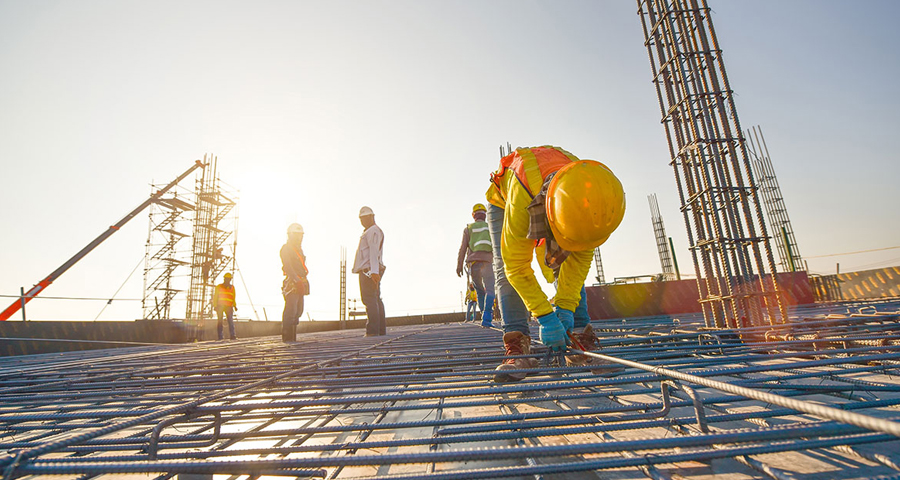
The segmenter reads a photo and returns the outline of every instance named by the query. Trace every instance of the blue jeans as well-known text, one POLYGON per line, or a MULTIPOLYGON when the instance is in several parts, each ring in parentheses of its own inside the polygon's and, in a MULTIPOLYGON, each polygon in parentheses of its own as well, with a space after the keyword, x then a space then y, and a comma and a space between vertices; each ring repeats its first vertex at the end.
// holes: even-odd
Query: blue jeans
POLYGON ((501 237, 505 210, 490 203, 487 208, 487 221, 493 249, 493 268, 495 276, 495 289, 499 303, 503 329, 505 333, 517 331, 530 336, 528 321, 530 315, 521 298, 511 285, 506 276, 501 253, 501 237))
POLYGON ((581 331, 590 321, 586 298, 586 289, 582 286, 579 303, 574 313, 574 331, 581 331))
POLYGON ((493 269, 491 264, 487 262, 473 262, 470 266, 470 276, 474 286, 477 298, 477 302, 479 311, 484 312, 491 309, 493 305, 485 306, 486 295, 490 297, 492 303, 495 293, 495 278, 493 269))
POLYGON ((367 317, 366 328, 366 335, 371 336, 378 336, 386 334, 386 326, 385 307, 381 298, 380 283, 377 283, 368 276, 364 274, 359 274, 360 295, 362 301, 366 308, 367 317))
POLYGON ((286 342, 291 342, 296 341, 296 332, 299 319, 303 312, 304 306, 304 298, 300 291, 296 289, 285 297, 285 306, 283 311, 282 326, 282 339, 286 342))
POLYGON ((473 322, 475 318, 477 304, 473 301, 469 301, 467 304, 467 308, 466 319, 467 322, 473 322))
POLYGON ((220 307, 216 309, 217 317, 217 331, 219 340, 223 340, 224 327, 223 322, 223 316, 227 321, 231 340, 236 338, 233 317, 234 307, 228 307, 220 307))

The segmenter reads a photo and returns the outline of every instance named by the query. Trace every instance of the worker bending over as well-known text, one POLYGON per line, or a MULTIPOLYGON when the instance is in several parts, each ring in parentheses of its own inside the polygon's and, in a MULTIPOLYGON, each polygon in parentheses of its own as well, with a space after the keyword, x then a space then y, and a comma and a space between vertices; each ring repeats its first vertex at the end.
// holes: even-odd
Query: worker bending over
POLYGON ((459 250, 456 273, 462 277, 464 261, 468 267, 469 275, 474 286, 477 298, 478 308, 482 313, 481 322, 483 327, 492 327, 492 307, 495 295, 494 287, 495 281, 492 265, 492 245, 488 226, 485 220, 486 216, 486 207, 480 203, 473 206, 472 216, 475 222, 468 224, 464 230, 461 245, 459 250))
MULTIPOLYGON (((491 186, 486 194, 488 202, 487 219, 493 247, 493 264, 504 333, 503 339, 507 356, 530 354, 529 314, 538 319, 540 342, 554 350, 565 350, 568 332, 572 332, 587 350, 594 348, 598 342, 590 327, 583 285, 589 271, 594 249, 605 242, 624 217, 625 201, 622 185, 612 172, 600 162, 580 159, 558 147, 544 146, 518 149, 501 159, 500 169, 491 176, 491 186), (555 310, 539 285, 531 266, 534 248, 542 241, 543 258, 538 261, 549 267, 544 276, 556 280, 555 310)), ((496 368, 495 382, 521 381, 526 374, 515 370, 538 367, 535 358, 509 358, 496 368)), ((567 357, 568 365, 591 365, 593 370, 604 367, 590 356, 567 357)))
POLYGON ((223 283, 216 285, 214 290, 212 302, 217 316, 217 328, 218 340, 223 340, 224 327, 223 322, 223 317, 227 317, 227 322, 229 327, 230 339, 235 341, 236 337, 234 323, 234 312, 237 308, 234 287, 231 283, 233 276, 231 273, 226 273, 223 277, 223 283))

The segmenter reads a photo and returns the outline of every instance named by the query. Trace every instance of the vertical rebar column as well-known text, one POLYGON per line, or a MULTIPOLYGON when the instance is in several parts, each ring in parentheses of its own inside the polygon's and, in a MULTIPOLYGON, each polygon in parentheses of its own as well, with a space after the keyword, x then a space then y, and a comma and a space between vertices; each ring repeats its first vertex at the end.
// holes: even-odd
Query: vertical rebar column
POLYGON ((754 126, 751 130, 746 132, 748 143, 747 148, 755 167, 756 180, 759 185, 769 223, 780 259, 780 263, 783 271, 789 271, 804 270, 803 264, 797 243, 774 169, 771 160, 763 134, 759 126, 754 126))
POLYGON ((723 327, 782 322, 786 315, 774 278, 775 265, 735 106, 706 0, 637 0, 638 6, 664 126, 684 217, 705 320, 708 326, 723 327))
POLYGON ((346 258, 346 248, 341 246, 340 271, 340 306, 339 317, 340 329, 346 329, 347 310, 346 275, 347 277, 346 258))
POLYGON ((672 258, 664 225, 659 209, 656 195, 652 194, 648 196, 650 206, 651 216, 651 222, 653 227, 663 274, 665 280, 675 280, 675 275, 672 258))
POLYGON ((597 273, 596 277, 598 284, 605 284, 605 276, 603 268, 601 256, 599 246, 594 251, 594 260, 595 268, 597 273))

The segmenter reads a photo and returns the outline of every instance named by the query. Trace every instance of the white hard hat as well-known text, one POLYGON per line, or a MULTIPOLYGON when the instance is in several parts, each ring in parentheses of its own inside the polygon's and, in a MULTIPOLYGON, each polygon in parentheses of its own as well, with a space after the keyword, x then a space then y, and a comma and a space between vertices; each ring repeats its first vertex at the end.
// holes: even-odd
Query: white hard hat
POLYGON ((359 213, 359 217, 369 216, 370 215, 374 215, 373 211, 370 207, 366 206, 365 206, 361 208, 359 213))
POLYGON ((304 232, 303 228, 300 224, 296 223, 292 223, 288 228, 287 232, 288 234, 292 234, 296 233, 303 234, 304 232))

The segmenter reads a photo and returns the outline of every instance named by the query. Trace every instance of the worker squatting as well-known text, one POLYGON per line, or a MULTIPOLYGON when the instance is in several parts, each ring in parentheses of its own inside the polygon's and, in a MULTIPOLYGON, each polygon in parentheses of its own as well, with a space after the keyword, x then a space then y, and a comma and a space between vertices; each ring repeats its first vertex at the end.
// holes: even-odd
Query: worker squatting
MULTIPOLYGON (((584 285, 590 266, 594 249, 604 243, 623 220, 626 199, 621 183, 608 167, 597 161, 580 159, 559 147, 543 146, 517 149, 501 159, 499 169, 492 173, 486 195, 487 205, 477 203, 472 210, 473 222, 464 228, 456 269, 458 277, 467 272, 470 303, 479 310, 482 327, 493 327, 495 304, 499 312, 506 358, 497 368, 494 379, 498 382, 519 381, 539 365, 531 355, 532 337, 527 320, 534 317, 539 325, 538 338, 550 351, 562 352, 572 343, 584 351, 597 349, 598 342, 589 321, 584 285), (536 253, 544 280, 555 284, 556 292, 552 305, 542 290, 531 265, 536 253)), ((358 215, 363 228, 352 271, 359 275, 360 293, 367 312, 366 337, 386 334, 384 305, 381 296, 381 282, 385 269, 382 259, 384 235, 376 223, 373 209, 364 206, 358 215)), ((303 297, 309 293, 308 272, 302 248, 303 229, 298 223, 288 227, 288 240, 280 252, 285 277, 283 287, 285 306, 282 321, 283 340, 296 340, 296 327, 303 310, 303 297)), ((566 365, 586 367, 596 374, 612 374, 621 368, 584 355, 568 355, 566 365)), ((226 309, 230 327, 232 313, 226 309)), ((220 314, 219 337, 223 333, 220 314)), ((231 303, 235 307, 232 286, 231 303)))

